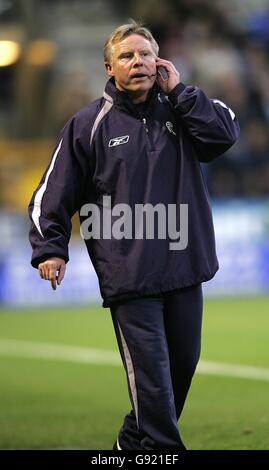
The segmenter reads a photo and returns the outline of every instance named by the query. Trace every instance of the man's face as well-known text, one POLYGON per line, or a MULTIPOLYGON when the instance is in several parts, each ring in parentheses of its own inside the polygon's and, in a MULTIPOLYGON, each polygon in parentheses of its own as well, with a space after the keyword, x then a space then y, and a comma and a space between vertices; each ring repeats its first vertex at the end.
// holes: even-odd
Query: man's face
POLYGON ((107 72, 109 76, 114 76, 116 85, 117 88, 122 91, 126 91, 134 102, 142 101, 146 99, 148 92, 152 87, 156 78, 156 56, 149 41, 143 36, 136 34, 132 34, 120 42, 112 46, 111 62, 105 64, 107 72))

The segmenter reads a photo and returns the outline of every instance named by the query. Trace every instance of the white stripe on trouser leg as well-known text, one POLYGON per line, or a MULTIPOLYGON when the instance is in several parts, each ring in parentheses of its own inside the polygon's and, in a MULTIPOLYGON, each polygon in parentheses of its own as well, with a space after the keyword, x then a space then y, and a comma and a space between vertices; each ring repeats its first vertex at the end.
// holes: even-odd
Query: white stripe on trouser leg
POLYGON ((117 437, 117 448, 118 450, 122 450, 122 448, 121 448, 119 443, 119 439, 117 437))
POLYGON ((137 392, 135 380, 135 373, 131 356, 126 342, 119 324, 119 321, 118 323, 119 329, 121 337, 124 355, 125 357, 127 367, 127 371, 130 387, 134 405, 137 424, 137 425, 139 429, 138 418, 138 411, 137 392))

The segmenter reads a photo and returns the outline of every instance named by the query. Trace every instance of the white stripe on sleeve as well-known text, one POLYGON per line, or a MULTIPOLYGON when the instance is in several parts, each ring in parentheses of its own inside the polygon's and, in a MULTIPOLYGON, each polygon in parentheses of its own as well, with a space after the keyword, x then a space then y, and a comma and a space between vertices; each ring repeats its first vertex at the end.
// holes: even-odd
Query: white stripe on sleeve
POLYGON ((234 120, 235 118, 235 114, 226 104, 221 101, 217 99, 213 99, 213 102, 217 104, 219 104, 224 108, 228 110, 230 114, 232 119, 234 120))
MULTIPOLYGON (((90 140, 90 146, 92 143, 92 141, 94 137, 94 135, 98 126, 98 125, 104 116, 109 112, 113 105, 113 102, 107 101, 106 101, 104 105, 101 109, 96 118, 93 126, 92 129, 90 140)), ((107 94, 108 98, 110 98, 107 94)))
POLYGON ((41 213, 41 207, 43 196, 46 190, 48 182, 49 177, 53 170, 57 156, 59 152, 62 145, 63 140, 62 138, 56 150, 53 155, 51 163, 47 171, 47 173, 44 182, 39 189, 36 194, 34 200, 34 208, 32 214, 32 219, 38 231, 43 238, 44 238, 40 225, 40 221, 39 221, 41 213))

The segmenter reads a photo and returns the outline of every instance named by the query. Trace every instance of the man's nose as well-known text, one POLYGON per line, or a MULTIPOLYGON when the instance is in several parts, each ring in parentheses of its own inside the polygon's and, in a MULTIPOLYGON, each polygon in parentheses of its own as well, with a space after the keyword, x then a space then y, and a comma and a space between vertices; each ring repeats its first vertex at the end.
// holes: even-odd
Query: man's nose
POLYGON ((137 54, 134 54, 134 65, 143 65, 143 60, 140 54, 139 53, 135 53, 137 54))

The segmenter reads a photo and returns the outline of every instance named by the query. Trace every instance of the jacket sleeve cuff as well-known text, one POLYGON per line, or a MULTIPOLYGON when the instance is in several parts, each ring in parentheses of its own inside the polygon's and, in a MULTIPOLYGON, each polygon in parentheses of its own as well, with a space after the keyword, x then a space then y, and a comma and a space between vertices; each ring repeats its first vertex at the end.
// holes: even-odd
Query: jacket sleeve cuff
POLYGON ((178 94, 179 96, 185 89, 186 87, 187 86, 182 83, 180 81, 180 83, 176 85, 176 86, 168 95, 169 101, 173 104, 171 105, 176 105, 177 103, 178 94))
POLYGON ((50 258, 55 257, 63 259, 66 263, 70 260, 69 259, 68 257, 61 254, 55 253, 49 253, 38 257, 33 257, 31 261, 31 265, 35 268, 37 269, 39 264, 45 261, 50 258))

